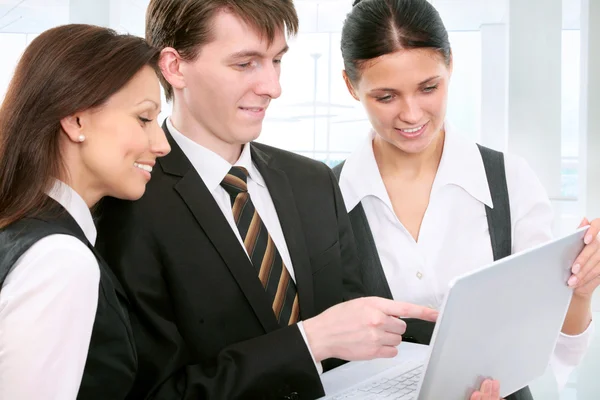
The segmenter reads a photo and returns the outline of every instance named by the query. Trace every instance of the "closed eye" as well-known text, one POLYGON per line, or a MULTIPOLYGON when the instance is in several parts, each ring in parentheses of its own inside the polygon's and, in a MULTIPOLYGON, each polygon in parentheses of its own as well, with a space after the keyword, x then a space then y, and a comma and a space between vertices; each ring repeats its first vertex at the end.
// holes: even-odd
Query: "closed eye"
POLYGON ((386 95, 384 96, 376 97, 377 102, 386 103, 390 102, 393 98, 393 95, 386 95))
POLYGON ((438 88, 438 84, 434 85, 423 88, 423 92, 426 93, 430 93, 434 91, 438 88))
POLYGON ((250 61, 242 63, 235 64, 235 67, 239 69, 243 70, 251 68, 258 66, 258 62, 255 60, 250 60, 250 61))

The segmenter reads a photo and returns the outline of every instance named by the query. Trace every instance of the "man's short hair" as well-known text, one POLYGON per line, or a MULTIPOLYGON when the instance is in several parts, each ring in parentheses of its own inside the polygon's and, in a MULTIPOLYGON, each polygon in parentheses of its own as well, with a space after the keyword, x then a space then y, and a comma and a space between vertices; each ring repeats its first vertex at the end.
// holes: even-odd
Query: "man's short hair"
MULTIPOLYGON (((213 18, 219 12, 224 10, 233 13, 259 32, 271 43, 279 30, 284 30, 290 36, 294 36, 298 30, 298 17, 292 0, 151 0, 148 7, 146 17, 146 39, 151 45, 160 49, 171 47, 178 51, 181 57, 188 61, 192 61, 197 57, 202 46, 213 40, 212 29, 213 18)), ((161 74, 160 79, 168 101, 173 98, 173 88, 161 74)))

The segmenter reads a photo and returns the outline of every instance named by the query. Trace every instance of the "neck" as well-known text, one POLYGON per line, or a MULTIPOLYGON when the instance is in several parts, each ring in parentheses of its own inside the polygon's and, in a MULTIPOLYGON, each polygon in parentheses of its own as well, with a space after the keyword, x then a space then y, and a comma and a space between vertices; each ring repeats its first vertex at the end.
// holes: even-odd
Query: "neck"
POLYGON ((186 107, 179 107, 177 102, 174 102, 172 114, 170 117, 171 122, 176 129, 189 139, 215 153, 233 165, 239 159, 244 145, 237 143, 229 143, 222 140, 212 133, 199 121, 192 115, 186 107))
POLYGON ((436 173, 441 159, 445 135, 445 131, 441 131, 437 136, 424 151, 417 153, 407 153, 390 143, 384 140, 378 134, 373 141, 373 149, 376 161, 382 177, 391 176, 398 177, 409 180, 416 180, 436 173))
POLYGON ((63 163, 64 167, 58 179, 72 188, 84 201, 89 208, 92 208, 102 197, 106 195, 101 187, 97 183, 92 173, 88 169, 82 161, 76 148, 80 144, 74 144, 66 140, 61 143, 61 153, 63 156, 63 163))
POLYGON ((96 189, 89 183, 92 183, 81 178, 81 176, 74 176, 70 173, 65 173, 59 180, 66 184, 70 187, 83 199, 87 206, 91 209, 104 196, 101 191, 96 189))

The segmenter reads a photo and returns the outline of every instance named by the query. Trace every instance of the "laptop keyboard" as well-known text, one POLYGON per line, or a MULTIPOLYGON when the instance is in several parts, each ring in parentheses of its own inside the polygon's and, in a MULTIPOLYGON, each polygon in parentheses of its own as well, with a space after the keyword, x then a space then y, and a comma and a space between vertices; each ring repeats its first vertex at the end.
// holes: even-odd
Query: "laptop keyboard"
POLYGON ((331 397, 331 400, 349 400, 358 399, 365 400, 378 399, 401 400, 410 400, 414 398, 423 370, 423 366, 421 365, 398 376, 394 376, 392 372, 393 370, 389 373, 368 382, 364 385, 351 388, 346 391, 331 397))

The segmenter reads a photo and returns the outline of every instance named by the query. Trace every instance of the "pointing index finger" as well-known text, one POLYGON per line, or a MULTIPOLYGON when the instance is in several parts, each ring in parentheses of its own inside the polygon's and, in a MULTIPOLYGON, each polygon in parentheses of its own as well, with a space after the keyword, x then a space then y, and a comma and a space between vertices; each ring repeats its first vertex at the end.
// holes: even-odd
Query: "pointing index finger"
POLYGON ((433 309, 410 303, 394 301, 395 300, 381 299, 386 301, 380 302, 380 307, 381 311, 388 315, 400 318, 415 318, 427 321, 436 322, 439 312, 433 309))

